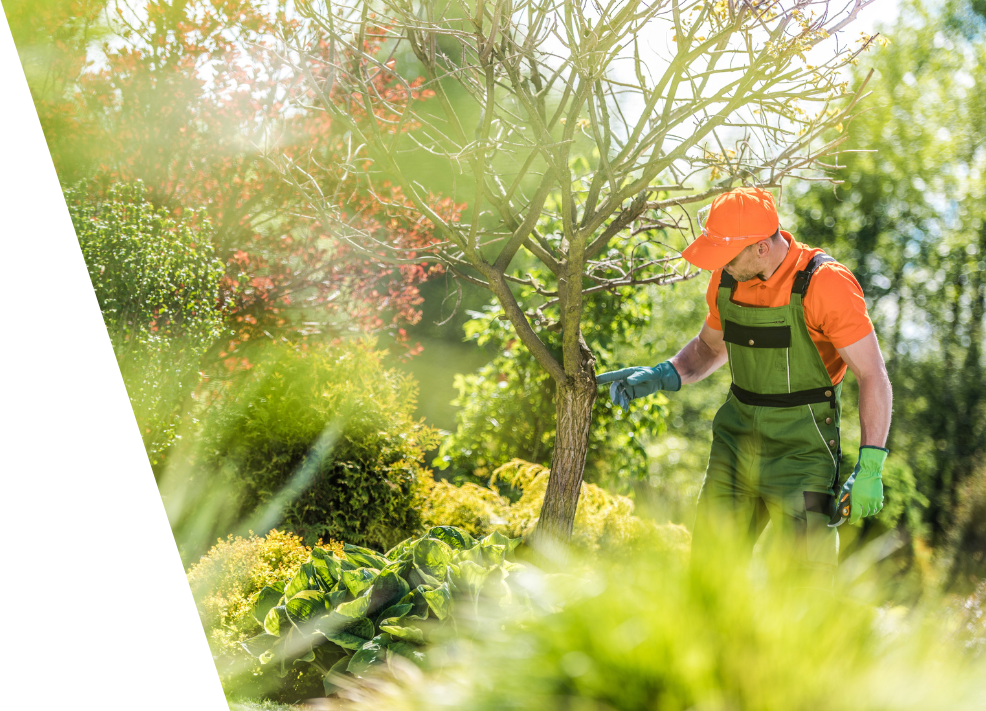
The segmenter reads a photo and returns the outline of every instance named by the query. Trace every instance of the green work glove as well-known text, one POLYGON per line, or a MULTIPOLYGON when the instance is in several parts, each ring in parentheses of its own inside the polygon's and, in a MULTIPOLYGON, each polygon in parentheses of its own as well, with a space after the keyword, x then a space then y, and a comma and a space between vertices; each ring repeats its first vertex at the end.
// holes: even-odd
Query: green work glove
POLYGON ((610 392, 611 401, 627 411, 631 400, 650 395, 660 390, 671 391, 678 391, 681 387, 681 377, 669 360, 652 367, 631 367, 598 375, 596 379, 597 384, 611 383, 610 392))
POLYGON ((852 504, 850 518, 850 523, 856 523, 860 518, 875 515, 883 508, 883 485, 881 476, 884 464, 889 453, 889 449, 866 445, 860 447, 858 460, 853 475, 854 480, 851 486, 851 496, 852 504))

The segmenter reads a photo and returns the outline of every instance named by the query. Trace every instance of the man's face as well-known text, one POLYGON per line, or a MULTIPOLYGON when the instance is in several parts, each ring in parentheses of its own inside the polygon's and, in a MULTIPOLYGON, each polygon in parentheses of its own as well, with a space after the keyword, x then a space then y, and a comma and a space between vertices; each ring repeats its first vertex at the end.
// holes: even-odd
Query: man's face
POLYGON ((748 246, 723 268, 727 273, 739 282, 743 282, 751 280, 758 277, 764 269, 763 261, 761 253, 761 242, 748 246))

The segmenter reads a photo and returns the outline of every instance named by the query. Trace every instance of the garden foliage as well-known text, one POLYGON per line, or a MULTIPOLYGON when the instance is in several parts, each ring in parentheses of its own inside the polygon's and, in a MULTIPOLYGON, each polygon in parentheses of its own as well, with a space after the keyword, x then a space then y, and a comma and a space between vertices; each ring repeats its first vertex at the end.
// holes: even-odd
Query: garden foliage
MULTIPOLYGON (((250 598, 261 589, 295 573, 307 559, 311 550, 298 536, 274 529, 265 536, 234 537, 230 536, 217 542, 200 560, 189 569, 187 576, 214 656, 218 656, 239 650, 240 642, 259 633, 261 628, 251 615, 252 605, 250 598)), ((337 547, 341 552, 341 546, 331 544, 325 547, 337 547)))
MULTIPOLYGON (((396 266, 346 247, 304 204, 269 156, 274 146, 287 161, 301 160, 328 203, 351 216, 353 226, 415 250, 432 242, 431 231, 408 199, 384 181, 376 181, 351 163, 352 149, 340 128, 319 111, 307 111, 308 89, 301 81, 304 72, 278 50, 274 38, 302 31, 304 11, 286 0, 150 0, 136 5, 122 0, 7 0, 5 6, 56 170, 63 186, 99 172, 114 182, 144 181, 151 203, 172 213, 202 206, 215 227, 210 237, 225 268, 224 298, 231 317, 223 334, 227 367, 243 367, 239 346, 268 332, 294 339, 315 332, 341 332, 354 322, 367 331, 389 331, 398 343, 406 341, 405 327, 420 319, 418 284, 440 269, 422 262, 396 266)), ((414 103, 425 101, 431 92, 416 88, 406 96, 403 82, 392 74, 378 82, 374 89, 393 100, 401 96, 414 103)), ((438 197, 428 205, 451 218, 458 208, 438 197)), ((379 51, 383 37, 367 36, 368 51, 379 51)))
POLYGON ((176 426, 186 398, 198 382, 200 360, 222 331, 224 316, 219 304, 223 270, 210 241, 210 227, 201 214, 193 213, 178 217, 150 205, 143 183, 111 185, 104 195, 85 182, 65 191, 65 197, 99 305, 152 463, 157 464, 164 450, 173 442, 176 426))
POLYGON ((962 1, 942 3, 910 2, 902 4, 900 19, 885 32, 894 42, 856 69, 857 76, 876 70, 867 107, 848 127, 850 138, 841 173, 844 182, 835 189, 792 185, 793 229, 800 240, 823 248, 852 269, 865 293, 883 347, 894 392, 894 417, 887 446, 905 460, 917 491, 900 529, 921 547, 936 551, 935 579, 968 592, 976 579, 986 574, 986 529, 973 512, 986 509, 986 489, 977 483, 986 446, 986 366, 983 349, 986 300, 986 154, 983 149, 986 121, 986 11, 983 4, 962 1))
MULTIPOLYGON (((422 509, 422 518, 427 525, 456 525, 478 537, 496 530, 509 537, 524 537, 530 534, 537 522, 547 485, 549 470, 540 465, 514 459, 495 470, 491 477, 491 488, 484 488, 468 481, 459 487, 447 481, 437 481, 429 487, 422 509), (497 492, 498 483, 520 493, 519 499, 512 503, 497 492)), ((628 497, 612 494, 592 483, 583 483, 573 530, 572 545, 584 553, 603 551, 627 553, 635 549, 646 549, 654 553, 669 553, 680 559, 688 552, 690 537, 685 527, 673 524, 660 524, 633 515, 634 503, 628 497)))
POLYGON ((516 592, 509 583, 512 572, 523 567, 507 561, 506 557, 518 543, 495 532, 478 541, 462 529, 438 526, 419 538, 405 540, 383 555, 358 546, 345 545, 341 555, 317 546, 294 576, 264 587, 253 598, 253 616, 265 631, 243 643, 243 647, 257 658, 265 671, 284 678, 300 665, 313 667, 322 676, 327 694, 335 689, 334 676, 345 672, 359 676, 396 655, 415 662, 423 662, 423 648, 432 630, 448 622, 462 604, 478 605, 481 598, 509 601, 516 592))
POLYGON ((943 620, 937 599, 913 609, 869 604, 880 583, 867 572, 854 586, 839 582, 835 595, 810 590, 786 561, 764 555, 755 575, 726 543, 721 557, 688 569, 642 552, 631 561, 602 562, 584 576, 542 579, 529 610, 518 619, 483 620, 474 628, 463 623, 454 645, 428 654, 444 662, 418 672, 402 667, 341 693, 333 708, 339 711, 433 711, 437 709, 481 711, 570 711, 580 709, 615 711, 695 711, 699 709, 775 711, 920 711, 924 709, 975 710, 983 707, 986 662, 972 638, 983 633, 978 600, 969 599, 965 614, 943 620), (942 630, 967 620, 960 639, 949 638, 942 630), (537 605, 544 599, 561 600, 561 605, 537 605))
MULTIPOLYGON (((466 339, 495 352, 493 360, 473 374, 456 374, 456 431, 444 441, 434 465, 448 471, 450 478, 486 484, 494 467, 514 457, 546 466, 550 465, 555 439, 555 383, 517 337, 497 306, 490 306, 477 313, 465 325, 466 339)), ((666 398, 658 394, 627 414, 603 397, 596 400, 589 437, 585 479, 594 483, 624 490, 634 481, 647 475, 647 455, 643 443, 648 436, 652 437, 665 430, 666 398)), ((626 366, 617 359, 622 346, 642 337, 653 314, 650 292, 625 286, 586 302, 582 323, 583 335, 597 359, 596 370, 602 372, 626 366)), ((562 333, 542 330, 540 336, 552 349, 560 349, 562 333)), ((536 298, 531 287, 519 288, 524 298, 536 298)))
POLYGON ((428 475, 422 464, 425 451, 437 445, 437 432, 414 417, 416 383, 400 371, 383 367, 384 354, 367 341, 350 341, 324 347, 263 344, 250 353, 254 366, 224 388, 220 387, 189 452, 175 458, 161 486, 179 539, 190 555, 216 537, 247 530, 265 532, 275 526, 299 534, 308 545, 329 538, 385 549, 420 530, 419 500, 428 475), (176 510, 182 500, 196 502, 186 510, 176 510))

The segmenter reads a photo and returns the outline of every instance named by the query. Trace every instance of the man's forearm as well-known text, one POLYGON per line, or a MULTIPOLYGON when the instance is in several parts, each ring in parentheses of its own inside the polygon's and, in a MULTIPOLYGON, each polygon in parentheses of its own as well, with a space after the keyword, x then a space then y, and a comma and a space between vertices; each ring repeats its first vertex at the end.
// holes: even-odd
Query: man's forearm
POLYGON ((860 444, 866 446, 885 447, 890 426, 892 407, 892 388, 885 370, 858 381, 859 387, 859 409, 861 432, 860 444))
POLYGON ((728 358, 724 347, 719 353, 711 347, 697 335, 672 358, 671 362, 680 375, 683 384, 693 383, 702 380, 724 364, 728 358))

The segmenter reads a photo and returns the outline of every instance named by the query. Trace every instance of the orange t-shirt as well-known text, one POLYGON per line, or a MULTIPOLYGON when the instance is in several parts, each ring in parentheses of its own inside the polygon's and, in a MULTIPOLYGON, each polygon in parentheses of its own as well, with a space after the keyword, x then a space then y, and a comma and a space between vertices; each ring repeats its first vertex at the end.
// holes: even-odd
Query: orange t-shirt
MULTIPOLYGON (((868 314, 861 288, 851 271, 840 263, 828 262, 818 267, 813 276, 803 304, 808 330, 834 383, 840 383, 848 367, 836 350, 853 344, 874 330, 868 314)), ((731 300, 741 305, 757 307, 776 307, 788 304, 796 272, 803 269, 812 257, 823 250, 809 247, 795 241, 790 233, 781 231, 790 246, 789 252, 776 272, 764 282, 756 278, 738 284, 731 300)), ((713 272, 706 294, 709 310, 706 322, 711 329, 722 330, 717 301, 721 269, 713 272)))

